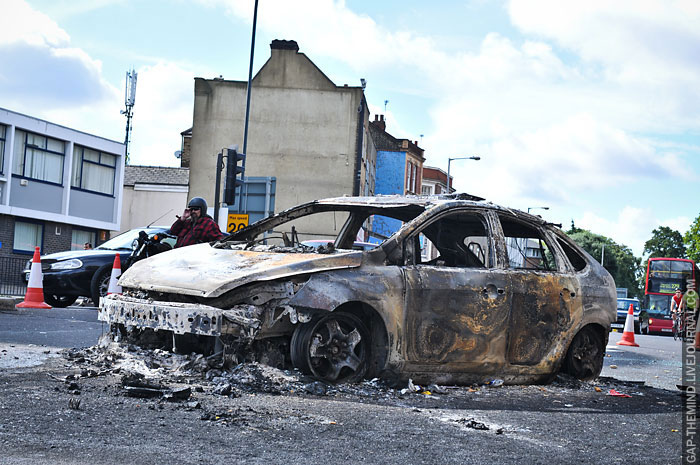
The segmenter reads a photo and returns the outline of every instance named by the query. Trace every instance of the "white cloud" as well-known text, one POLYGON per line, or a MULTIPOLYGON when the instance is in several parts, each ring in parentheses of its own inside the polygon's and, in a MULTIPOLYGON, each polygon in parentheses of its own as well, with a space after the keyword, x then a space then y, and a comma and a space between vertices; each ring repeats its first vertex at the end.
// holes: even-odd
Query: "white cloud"
POLYGON ((115 96, 117 91, 103 78, 100 61, 92 58, 81 49, 70 47, 69 35, 46 15, 31 8, 27 3, 20 0, 10 0, 3 8, 3 13, 0 17, 0 62, 4 63, 0 71, 0 96, 4 105, 10 109, 42 117, 48 112, 61 108, 74 110, 85 105, 99 105, 115 96))
POLYGON ((576 226, 611 238, 617 243, 631 248, 635 256, 642 257, 645 242, 652 238, 652 231, 661 226, 667 226, 684 234, 690 226, 692 219, 688 217, 681 217, 660 219, 655 217, 654 213, 651 209, 626 206, 619 212, 617 217, 611 220, 603 218, 591 211, 584 212, 580 217, 574 219, 576 226))

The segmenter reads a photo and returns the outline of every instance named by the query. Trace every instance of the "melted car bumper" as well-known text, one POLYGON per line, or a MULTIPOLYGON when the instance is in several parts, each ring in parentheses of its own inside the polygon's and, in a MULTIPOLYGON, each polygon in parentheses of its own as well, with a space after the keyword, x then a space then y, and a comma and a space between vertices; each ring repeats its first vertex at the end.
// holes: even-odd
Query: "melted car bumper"
POLYGON ((168 330, 178 334, 186 333, 209 336, 219 336, 225 334, 229 334, 253 339, 260 326, 259 311, 254 305, 237 305, 227 310, 199 304, 154 301, 129 297, 121 295, 109 295, 101 300, 98 315, 99 320, 111 324, 120 324, 156 330, 168 330))

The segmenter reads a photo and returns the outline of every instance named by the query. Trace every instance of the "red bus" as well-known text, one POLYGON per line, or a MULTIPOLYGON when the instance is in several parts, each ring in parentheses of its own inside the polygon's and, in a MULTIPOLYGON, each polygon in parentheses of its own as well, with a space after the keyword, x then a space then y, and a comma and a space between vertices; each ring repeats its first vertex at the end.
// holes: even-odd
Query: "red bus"
POLYGON ((694 285, 697 292, 698 284, 697 278, 700 278, 700 270, 695 262, 688 259, 666 258, 649 258, 646 273, 644 307, 648 309, 649 317, 649 333, 672 333, 672 322, 670 312, 671 298, 678 287, 685 293, 689 279, 694 285))

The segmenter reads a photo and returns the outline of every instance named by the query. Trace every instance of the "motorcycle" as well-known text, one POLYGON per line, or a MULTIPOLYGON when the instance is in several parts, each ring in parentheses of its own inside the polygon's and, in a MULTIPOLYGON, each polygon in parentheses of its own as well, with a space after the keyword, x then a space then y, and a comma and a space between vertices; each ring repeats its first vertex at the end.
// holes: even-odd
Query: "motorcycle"
MULTIPOLYGON (((152 256, 173 249, 172 245, 162 241, 167 238, 174 238, 176 237, 164 232, 159 232, 149 237, 147 231, 140 231, 137 239, 134 240, 131 245, 132 252, 121 265, 121 272, 125 271, 136 262, 152 256)), ((99 298, 106 296, 108 292, 111 273, 112 265, 105 265, 98 270, 93 277, 91 284, 91 294, 96 306, 99 302, 99 298)))

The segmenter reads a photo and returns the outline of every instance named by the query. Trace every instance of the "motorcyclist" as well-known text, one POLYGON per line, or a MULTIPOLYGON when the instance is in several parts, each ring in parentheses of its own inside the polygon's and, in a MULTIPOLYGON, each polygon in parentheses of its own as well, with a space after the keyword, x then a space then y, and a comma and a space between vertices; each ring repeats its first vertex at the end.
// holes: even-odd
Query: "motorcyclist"
POLYGON ((177 236, 175 248, 221 239, 223 236, 218 226, 214 221, 207 213, 207 204, 204 198, 198 197, 194 197, 189 202, 183 213, 173 224, 170 230, 171 234, 177 236))

